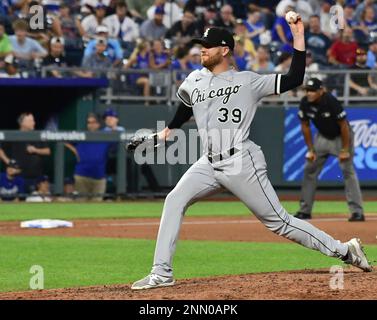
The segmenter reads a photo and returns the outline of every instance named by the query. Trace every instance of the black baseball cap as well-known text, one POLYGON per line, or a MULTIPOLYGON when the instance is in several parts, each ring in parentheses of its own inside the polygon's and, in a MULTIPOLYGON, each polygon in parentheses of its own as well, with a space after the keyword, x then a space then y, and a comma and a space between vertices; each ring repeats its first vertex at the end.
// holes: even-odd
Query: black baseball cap
POLYGON ((316 78, 310 78, 306 83, 305 87, 304 88, 309 91, 316 91, 322 88, 322 81, 316 78))
POLYGON ((209 48, 221 46, 227 46, 232 50, 234 49, 235 43, 233 37, 233 36, 227 29, 218 27, 212 27, 207 29, 204 33, 202 38, 196 38, 191 41, 192 43, 196 43, 200 44, 206 48, 209 48))

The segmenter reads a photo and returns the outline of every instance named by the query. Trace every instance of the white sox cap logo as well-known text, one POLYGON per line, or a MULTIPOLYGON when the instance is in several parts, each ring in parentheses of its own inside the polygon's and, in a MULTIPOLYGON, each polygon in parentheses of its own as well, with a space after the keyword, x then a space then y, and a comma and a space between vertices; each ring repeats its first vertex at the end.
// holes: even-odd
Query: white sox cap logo
POLYGON ((208 33, 210 29, 211 28, 207 28, 204 33, 203 36, 203 37, 207 38, 205 37, 208 37, 208 33))

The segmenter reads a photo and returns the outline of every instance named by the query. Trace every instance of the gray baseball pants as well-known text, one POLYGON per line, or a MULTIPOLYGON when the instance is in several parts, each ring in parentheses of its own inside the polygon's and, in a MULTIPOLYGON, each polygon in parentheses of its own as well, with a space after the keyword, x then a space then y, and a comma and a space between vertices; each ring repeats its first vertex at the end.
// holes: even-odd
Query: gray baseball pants
POLYGON ((275 233, 311 249, 318 250, 328 256, 342 258, 348 253, 347 245, 337 240, 307 222, 295 218, 286 211, 282 206, 267 176, 267 168, 264 156, 259 146, 249 140, 240 151, 227 159, 211 164, 206 156, 202 156, 182 177, 176 186, 168 195, 165 202, 156 244, 152 273, 164 276, 173 276, 172 264, 181 225, 187 207, 201 198, 220 191, 225 187, 244 203, 266 227, 275 233))
MULTIPOLYGON (((340 136, 333 140, 328 139, 320 134, 317 134, 314 140, 314 145, 313 145, 317 158, 314 162, 306 161, 304 172, 304 176, 302 184, 300 206, 300 212, 311 214, 313 206, 317 183, 318 176, 322 170, 327 158, 331 155, 338 156, 342 148, 342 142, 340 136)), ((350 213, 356 213, 363 214, 362 197, 358 179, 353 165, 354 147, 354 135, 352 131, 350 133, 350 152, 351 156, 349 160, 343 161, 339 163, 340 167, 342 171, 345 185, 345 194, 350 213)))

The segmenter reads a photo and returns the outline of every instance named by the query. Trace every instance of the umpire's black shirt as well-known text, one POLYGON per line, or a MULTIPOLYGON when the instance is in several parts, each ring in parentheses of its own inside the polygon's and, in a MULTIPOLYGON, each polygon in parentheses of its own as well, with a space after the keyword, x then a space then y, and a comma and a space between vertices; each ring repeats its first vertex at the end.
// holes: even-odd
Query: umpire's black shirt
POLYGON ((329 93, 325 92, 317 103, 308 102, 307 97, 305 97, 301 100, 299 108, 298 116, 301 120, 305 121, 309 121, 311 120, 321 135, 327 138, 332 140, 339 136, 341 132, 339 127, 338 121, 346 118, 346 113, 338 100, 334 96, 329 93))

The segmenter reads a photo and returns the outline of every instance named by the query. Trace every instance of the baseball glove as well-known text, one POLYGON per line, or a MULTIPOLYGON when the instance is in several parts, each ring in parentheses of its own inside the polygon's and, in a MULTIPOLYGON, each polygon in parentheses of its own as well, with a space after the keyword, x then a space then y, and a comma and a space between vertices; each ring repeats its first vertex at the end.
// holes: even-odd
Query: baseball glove
POLYGON ((143 134, 142 132, 142 134, 138 134, 134 136, 130 139, 130 142, 126 145, 126 149, 129 151, 135 151, 136 148, 141 145, 144 144, 144 146, 143 147, 147 149, 152 148, 150 147, 157 148, 159 145, 159 141, 157 133, 148 134, 148 133, 143 134))

